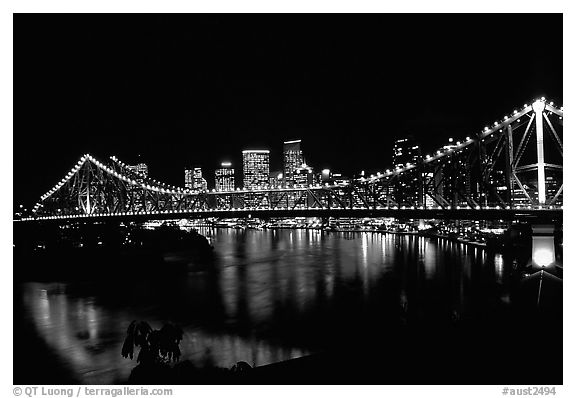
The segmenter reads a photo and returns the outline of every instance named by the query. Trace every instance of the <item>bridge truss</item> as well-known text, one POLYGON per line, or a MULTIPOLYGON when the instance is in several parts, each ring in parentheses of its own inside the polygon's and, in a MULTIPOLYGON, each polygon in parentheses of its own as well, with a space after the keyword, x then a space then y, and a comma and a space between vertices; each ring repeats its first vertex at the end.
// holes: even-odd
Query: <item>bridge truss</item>
POLYGON ((440 209, 444 210, 495 209, 558 209, 562 207, 563 191, 562 159, 563 153, 563 110, 542 98, 485 127, 483 131, 447 145, 430 155, 423 156, 415 163, 382 172, 370 177, 356 179, 344 184, 330 184, 271 189, 195 192, 189 189, 168 185, 139 174, 115 157, 103 162, 88 154, 84 155, 65 177, 46 193, 35 206, 33 219, 70 218, 84 216, 167 214, 217 211, 220 215, 245 210, 314 210, 440 209))

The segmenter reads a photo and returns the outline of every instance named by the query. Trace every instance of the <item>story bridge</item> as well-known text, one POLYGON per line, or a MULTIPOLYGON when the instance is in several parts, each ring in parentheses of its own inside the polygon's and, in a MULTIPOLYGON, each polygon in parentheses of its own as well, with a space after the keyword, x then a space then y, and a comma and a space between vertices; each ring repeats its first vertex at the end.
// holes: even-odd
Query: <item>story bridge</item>
POLYGON ((341 184, 321 184, 281 188, 237 189, 229 191, 196 191, 163 183, 135 172, 114 156, 102 161, 89 154, 83 155, 67 174, 42 196, 33 209, 33 216, 23 218, 19 221, 130 220, 218 217, 384 217, 438 219, 525 219, 537 223, 561 221, 563 204, 563 109, 543 97, 512 112, 476 133, 446 145, 431 154, 423 156, 415 163, 383 171, 369 177, 356 178, 341 184))

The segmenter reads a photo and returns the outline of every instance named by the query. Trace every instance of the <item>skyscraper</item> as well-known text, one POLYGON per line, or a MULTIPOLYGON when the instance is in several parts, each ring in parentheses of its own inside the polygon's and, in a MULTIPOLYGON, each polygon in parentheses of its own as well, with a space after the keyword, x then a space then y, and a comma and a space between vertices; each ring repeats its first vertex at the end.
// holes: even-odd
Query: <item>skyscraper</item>
POLYGON ((269 168, 270 164, 269 159, 270 150, 242 150, 243 158, 243 185, 245 189, 252 189, 263 188, 269 184, 269 168))
POLYGON ((420 150, 419 146, 415 143, 412 137, 406 137, 408 138, 399 139, 394 142, 393 155, 393 167, 403 166, 407 163, 415 164, 420 154, 420 150))
POLYGON ((284 144, 283 151, 284 169, 284 173, 283 173, 286 186, 292 186, 294 183, 294 177, 296 170, 304 164, 304 160, 303 153, 301 149, 301 140, 285 141, 284 144))
POLYGON ((185 171, 185 187, 189 189, 193 189, 194 183, 193 174, 193 170, 188 168, 187 168, 183 171, 185 171))
POLYGON ((235 188, 234 170, 230 162, 222 162, 221 167, 215 170, 215 187, 216 191, 233 191, 235 188))
MULTIPOLYGON (((399 179, 393 184, 393 195, 397 203, 403 205, 412 205, 416 203, 420 203, 423 199, 421 193, 418 188, 419 186, 419 177, 415 174, 409 174, 399 179)), ((394 168, 401 168, 411 164, 416 164, 421 156, 421 152, 419 147, 411 136, 396 140, 394 144, 392 161, 394 168)))
POLYGON ((193 189, 196 190, 200 191, 207 190, 207 182, 202 176, 202 169, 199 167, 195 167, 193 171, 193 189))
POLYGON ((192 169, 188 168, 185 169, 185 187, 192 190, 199 191, 207 190, 207 184, 206 180, 202 176, 202 170, 199 166, 192 169))

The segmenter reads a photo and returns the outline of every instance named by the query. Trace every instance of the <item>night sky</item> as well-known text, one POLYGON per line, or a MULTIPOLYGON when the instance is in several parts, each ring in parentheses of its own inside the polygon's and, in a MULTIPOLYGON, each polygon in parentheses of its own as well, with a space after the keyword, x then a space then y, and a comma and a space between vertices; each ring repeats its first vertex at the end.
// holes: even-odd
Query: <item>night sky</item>
POLYGON ((480 131, 483 127, 537 97, 544 96, 562 104, 562 14, 482 15, 448 15, 15 15, 14 24, 14 201, 29 206, 63 177, 85 152, 104 160, 112 154, 130 164, 140 159, 149 165, 150 177, 183 187, 185 166, 201 166, 208 175, 209 188, 213 183, 212 170, 225 160, 230 160, 241 174, 241 149, 271 149, 272 171, 281 169, 283 140, 301 138, 305 157, 316 170, 328 167, 348 175, 364 170, 382 170, 390 166, 393 140, 411 133, 427 152, 447 143, 448 137, 462 138, 480 131))

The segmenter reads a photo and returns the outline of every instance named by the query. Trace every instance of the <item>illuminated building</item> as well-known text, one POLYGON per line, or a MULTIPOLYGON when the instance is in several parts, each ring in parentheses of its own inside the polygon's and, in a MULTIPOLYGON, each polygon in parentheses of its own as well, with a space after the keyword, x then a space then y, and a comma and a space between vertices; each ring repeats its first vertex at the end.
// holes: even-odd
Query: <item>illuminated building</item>
POLYGON ((196 167, 192 169, 185 169, 185 187, 192 190, 199 191, 203 191, 207 190, 207 184, 206 180, 202 176, 202 171, 200 167, 196 167))
POLYGON ((292 186, 294 183, 294 177, 297 169, 301 167, 304 163, 303 153, 301 149, 301 140, 285 141, 284 144, 283 150, 284 172, 284 179, 286 186, 292 186))
POLYGON ((135 165, 127 165, 126 167, 131 171, 135 173, 140 177, 139 181, 141 181, 148 176, 148 166, 144 163, 139 163, 135 165))
POLYGON ((329 169, 323 169, 318 177, 319 180, 322 184, 329 183, 332 181, 332 177, 331 170, 329 169))
POLYGON ((293 182, 294 186, 302 187, 306 187, 314 184, 314 180, 313 169, 305 164, 302 164, 299 168, 295 169, 293 176, 293 182))
POLYGON ((193 170, 191 169, 186 168, 184 171, 185 177, 184 175, 185 183, 184 181, 184 186, 189 189, 193 189, 194 184, 193 175, 193 170))
POLYGON ((283 173, 280 171, 272 171, 274 172, 270 172, 269 179, 270 188, 277 189, 277 188, 281 188, 283 184, 283 173))
MULTIPOLYGON (((437 204, 436 202, 429 194, 425 194, 423 200, 423 205, 427 208, 432 208, 438 205, 437 204)), ((429 186, 433 184, 434 174, 434 173, 429 172, 427 173, 422 173, 422 180, 425 185, 425 186, 429 186)))
POLYGON ((344 176, 340 173, 333 173, 332 176, 332 183, 336 185, 345 185, 349 184, 350 180, 350 178, 346 176, 344 176))
MULTIPOLYGON (((389 194, 393 194, 394 200, 401 205, 410 205, 420 202, 422 198, 418 188, 420 183, 417 173, 407 173, 396 181, 391 188, 389 194)), ((420 148, 411 136, 396 140, 393 149, 393 157, 392 161, 394 168, 401 168, 405 167, 409 164, 417 164, 421 156, 420 148)))
MULTIPOLYGON (((562 184, 562 177, 561 173, 556 170, 549 170, 546 174, 546 197, 550 200, 552 200, 558 192, 562 184)), ((562 192, 560 192, 554 204, 558 206, 563 205, 563 196, 562 192)))
POLYGON ((233 191, 235 188, 235 183, 234 170, 231 166, 231 162, 221 162, 221 168, 215 170, 215 187, 216 191, 233 191))
POLYGON ((269 168, 270 164, 269 157, 270 150, 242 150, 243 158, 243 187, 246 189, 255 189, 268 187, 269 182, 269 175, 270 173, 269 168))
POLYGON ((393 153, 393 163, 392 161, 394 167, 403 166, 408 163, 416 163, 420 156, 420 150, 419 146, 415 143, 412 137, 407 138, 399 139, 394 142, 393 153))

